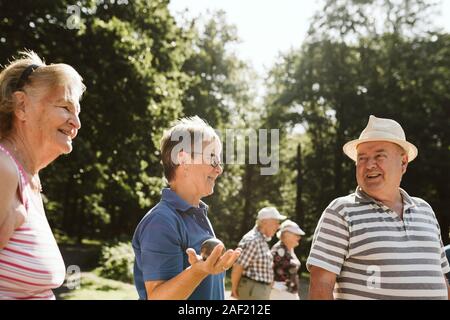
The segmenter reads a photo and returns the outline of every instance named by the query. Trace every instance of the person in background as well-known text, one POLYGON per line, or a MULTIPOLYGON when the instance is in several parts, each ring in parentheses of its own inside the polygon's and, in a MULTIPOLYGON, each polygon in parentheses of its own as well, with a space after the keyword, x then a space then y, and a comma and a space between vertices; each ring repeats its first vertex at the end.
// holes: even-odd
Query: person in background
POLYGON ((274 277, 274 282, 270 296, 270 300, 299 300, 299 277, 298 272, 301 264, 294 251, 294 249, 300 244, 301 237, 305 235, 304 231, 294 222, 290 220, 286 220, 280 225, 280 229, 276 234, 279 240, 272 248, 274 277))
POLYGON ((207 214, 209 208, 201 199, 213 193, 216 180, 224 171, 220 162, 222 146, 219 138, 213 129, 197 116, 194 117, 181 119, 165 132, 161 140, 161 155, 165 178, 170 186, 162 190, 161 201, 146 214, 140 222, 133 237, 132 244, 135 254, 134 275, 135 283, 140 299, 188 300, 224 300, 224 279, 225 271, 230 268, 240 254, 240 249, 228 250, 222 255, 223 244, 217 245, 205 262, 199 255, 201 244, 207 239, 216 236, 207 214))
POLYGON ((268 242, 276 233, 280 225, 280 220, 286 219, 286 216, 281 215, 275 207, 266 207, 261 209, 258 213, 255 227, 246 234, 241 240, 237 246, 242 249, 241 255, 233 266, 231 277, 232 288, 231 293, 231 297, 235 299, 252 300, 267 300, 269 299, 273 281, 273 259, 268 242))
POLYGON ((61 155, 72 152, 72 142, 81 126, 79 117, 80 109, 79 101, 85 89, 82 79, 76 70, 70 66, 62 63, 46 65, 35 52, 22 52, 22 57, 11 62, 0 74, 0 263, 0 300, 9 299, 55 299, 52 289, 59 287, 65 279, 65 265, 46 217, 41 194, 42 190, 39 175, 40 171, 61 155))

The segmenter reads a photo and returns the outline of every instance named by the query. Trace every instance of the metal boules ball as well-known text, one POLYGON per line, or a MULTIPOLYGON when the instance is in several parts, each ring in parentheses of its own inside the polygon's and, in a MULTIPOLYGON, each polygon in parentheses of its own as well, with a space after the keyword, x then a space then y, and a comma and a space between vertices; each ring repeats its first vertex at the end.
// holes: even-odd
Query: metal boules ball
MULTIPOLYGON (((200 253, 204 261, 207 259, 217 245, 222 244, 223 246, 223 242, 216 238, 211 238, 206 240, 202 243, 200 253)), ((225 245, 222 252, 223 255, 225 252, 225 245)))

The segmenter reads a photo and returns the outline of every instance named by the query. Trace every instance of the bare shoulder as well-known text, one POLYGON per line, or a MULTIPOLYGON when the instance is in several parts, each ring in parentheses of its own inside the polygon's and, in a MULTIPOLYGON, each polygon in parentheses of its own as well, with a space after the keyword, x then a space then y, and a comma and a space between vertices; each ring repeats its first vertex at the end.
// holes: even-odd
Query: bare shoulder
POLYGON ((6 210, 1 210, 4 206, 8 205, 15 195, 18 185, 19 179, 17 171, 15 165, 12 161, 8 156, 1 152, 0 153, 0 176, 2 183, 0 183, 0 215, 6 210))
POLYGON ((2 177, 2 181, 7 181, 18 182, 18 178, 17 169, 11 158, 2 152, 0 152, 0 176, 2 177), (3 180, 6 179, 8 180, 3 180))

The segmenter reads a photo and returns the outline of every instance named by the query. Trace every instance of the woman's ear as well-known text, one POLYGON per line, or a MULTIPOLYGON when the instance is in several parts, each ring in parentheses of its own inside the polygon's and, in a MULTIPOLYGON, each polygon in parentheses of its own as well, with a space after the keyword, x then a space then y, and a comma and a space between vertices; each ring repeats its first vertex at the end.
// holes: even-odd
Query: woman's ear
POLYGON ((17 118, 22 121, 26 121, 26 112, 25 103, 27 98, 25 93, 22 91, 17 91, 13 93, 13 94, 15 102, 15 106, 14 113, 17 118))
POLYGON ((186 152, 182 150, 177 154, 177 162, 179 166, 185 167, 185 165, 190 163, 190 161, 189 154, 186 152))

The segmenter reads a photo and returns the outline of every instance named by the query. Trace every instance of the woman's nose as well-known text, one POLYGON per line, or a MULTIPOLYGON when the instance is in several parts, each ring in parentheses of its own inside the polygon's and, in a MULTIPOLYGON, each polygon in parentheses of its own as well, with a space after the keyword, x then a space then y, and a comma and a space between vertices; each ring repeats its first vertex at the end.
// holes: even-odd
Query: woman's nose
POLYGON ((81 122, 79 116, 80 115, 74 115, 69 121, 69 122, 75 129, 79 130, 81 127, 81 122))
POLYGON ((218 175, 221 175, 223 172, 223 164, 221 163, 219 164, 215 167, 215 169, 218 175))

